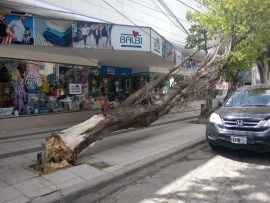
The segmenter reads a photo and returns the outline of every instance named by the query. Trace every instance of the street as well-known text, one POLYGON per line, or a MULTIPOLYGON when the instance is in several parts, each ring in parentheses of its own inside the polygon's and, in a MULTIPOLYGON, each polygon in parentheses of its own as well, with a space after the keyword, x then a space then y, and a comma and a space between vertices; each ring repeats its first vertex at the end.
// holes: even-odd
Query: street
POLYGON ((251 151, 241 150, 232 150, 224 149, 220 151, 213 151, 206 145, 200 149, 184 157, 179 156, 180 159, 169 165, 166 161, 160 162, 147 169, 110 186, 96 194, 85 196, 75 202, 123 203, 178 203, 205 202, 209 203, 226 202, 238 203, 250 202, 263 203, 270 202, 270 164, 269 153, 259 153, 251 151))
MULTIPOLYGON (((28 166, 35 164, 36 152, 41 150, 40 143, 48 133, 45 128, 40 132, 32 129, 30 133, 20 131, 21 135, 15 133, 18 131, 6 132, 2 137, 1 147, 8 147, 14 151, 0 155, 1 160, 0 177, 2 185, 0 202, 17 199, 33 200, 50 199, 46 202, 58 202, 62 200, 66 202, 97 203, 152 203, 156 202, 167 203, 183 202, 187 203, 194 202, 237 202, 241 203, 248 202, 265 203, 270 201, 270 195, 269 191, 270 185, 270 164, 269 153, 262 154, 250 151, 238 150, 230 150, 212 151, 205 141, 205 126, 190 123, 190 119, 196 112, 190 112, 171 114, 160 120, 147 128, 141 129, 130 129, 115 133, 94 145, 84 152, 85 159, 93 163, 106 163, 110 166, 101 170, 86 164, 66 168, 47 175, 41 175, 28 166), (19 146, 28 141, 24 148, 19 146)), ((54 129, 60 129, 65 126, 56 125, 54 129)))

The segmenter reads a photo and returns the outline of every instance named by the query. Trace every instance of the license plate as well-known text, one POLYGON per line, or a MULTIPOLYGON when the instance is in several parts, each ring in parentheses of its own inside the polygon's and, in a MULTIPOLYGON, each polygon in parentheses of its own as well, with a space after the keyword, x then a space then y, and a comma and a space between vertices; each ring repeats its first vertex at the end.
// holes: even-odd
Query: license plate
POLYGON ((231 143, 242 144, 247 144, 247 138, 245 137, 237 137, 231 136, 231 143))

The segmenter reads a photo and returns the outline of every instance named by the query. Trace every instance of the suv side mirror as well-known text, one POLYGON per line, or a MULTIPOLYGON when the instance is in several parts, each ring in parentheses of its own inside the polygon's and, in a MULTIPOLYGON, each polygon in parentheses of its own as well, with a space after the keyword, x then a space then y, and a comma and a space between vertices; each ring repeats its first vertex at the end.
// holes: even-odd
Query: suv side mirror
POLYGON ((223 101, 218 101, 218 105, 220 108, 223 104, 223 101))

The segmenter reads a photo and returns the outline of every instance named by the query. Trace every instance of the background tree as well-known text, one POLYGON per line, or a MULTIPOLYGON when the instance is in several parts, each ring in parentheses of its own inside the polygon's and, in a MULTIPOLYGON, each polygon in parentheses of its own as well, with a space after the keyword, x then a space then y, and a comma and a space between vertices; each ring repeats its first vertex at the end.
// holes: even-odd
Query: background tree
MULTIPOLYGON (((209 47, 208 43, 214 40, 208 35, 208 30, 210 30, 211 29, 206 26, 209 24, 201 24, 200 22, 200 18, 202 13, 198 12, 193 12, 188 11, 186 15, 187 20, 192 23, 190 29, 189 28, 190 35, 187 35, 185 48, 190 49, 197 47, 205 52, 207 56, 209 47)), ((202 108, 199 117, 200 118, 206 119, 213 111, 213 105, 212 101, 213 95, 213 88, 215 87, 211 87, 207 86, 206 89, 205 93, 206 101, 205 108, 202 108)), ((204 103, 202 106, 203 107, 204 103)))
POLYGON ((259 72, 260 78, 260 82, 263 84, 269 84, 270 80, 270 44, 268 43, 266 43, 267 49, 266 47, 266 51, 259 56, 257 63, 257 67, 259 72))
MULTIPOLYGON (((202 14, 197 11, 188 13, 188 19, 193 22, 190 32, 191 32, 190 40, 187 41, 191 47, 198 45, 203 46, 203 40, 209 40, 209 39, 221 41, 225 38, 231 38, 230 50, 231 50, 220 65, 224 77, 226 81, 230 82, 231 86, 226 97, 232 93, 237 88, 239 71, 251 70, 252 66, 260 59, 258 65, 259 68, 263 66, 266 67, 267 63, 267 44, 262 42, 269 42, 269 30, 270 20, 269 16, 270 12, 270 2, 262 0, 243 0, 239 1, 231 0, 201 0, 200 2, 204 11, 202 14), (207 33, 207 37, 205 37, 205 33, 207 33)), ((261 75, 269 74, 266 68, 261 68, 261 75)))

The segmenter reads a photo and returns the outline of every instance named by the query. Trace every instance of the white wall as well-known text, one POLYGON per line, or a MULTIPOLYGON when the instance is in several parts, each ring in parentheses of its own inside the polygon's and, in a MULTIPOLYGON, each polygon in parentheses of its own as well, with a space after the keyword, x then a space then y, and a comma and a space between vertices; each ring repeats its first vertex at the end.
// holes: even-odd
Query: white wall
MULTIPOLYGON (((165 15, 158 10, 157 6, 152 2, 154 1, 161 9, 161 6, 157 0, 131 0, 105 0, 108 4, 107 4, 102 0, 43 0, 46 2, 70 9, 74 11, 82 13, 91 17, 97 18, 106 21, 117 24, 132 25, 144 26, 151 27, 166 38, 167 40, 171 40, 176 42, 185 43, 186 33, 182 31, 174 24, 167 18, 168 14, 165 15), (110 3, 111 7, 108 5, 110 3), (116 10, 112 9, 115 8, 116 10)), ((200 10, 199 5, 195 0, 182 0, 181 2, 176 0, 163 0, 175 15, 176 15, 179 20, 186 28, 187 31, 190 25, 185 20, 186 11, 192 9, 184 5, 187 4, 195 9, 200 10)))

